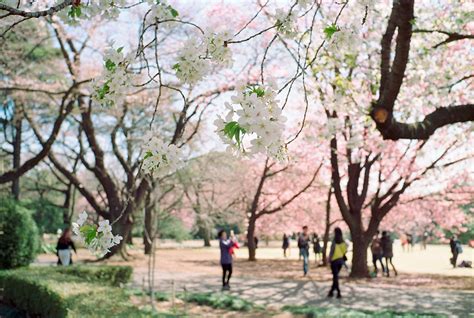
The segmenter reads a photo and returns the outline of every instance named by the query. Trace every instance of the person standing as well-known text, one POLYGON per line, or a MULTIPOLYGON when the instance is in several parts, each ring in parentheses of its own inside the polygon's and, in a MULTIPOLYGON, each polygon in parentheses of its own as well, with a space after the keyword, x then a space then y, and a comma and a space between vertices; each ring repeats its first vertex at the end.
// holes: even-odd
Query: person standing
POLYGON ((428 236, 429 238, 428 232, 425 231, 423 234, 422 242, 421 247, 422 250, 426 250, 427 246, 428 236))
POLYGON ((236 245, 235 241, 227 238, 227 234, 224 230, 220 230, 218 234, 219 239, 220 253, 220 260, 221 266, 223 271, 222 280, 223 289, 226 290, 230 289, 229 283, 232 273, 232 266, 233 260, 231 252, 231 248, 232 248, 236 245))
POLYGON ((341 294, 339 284, 339 273, 344 263, 346 258, 347 246, 344 241, 341 229, 337 226, 334 231, 334 238, 332 242, 329 256, 332 275, 333 275, 333 280, 331 288, 328 294, 328 297, 332 297, 335 290, 337 293, 337 298, 341 298, 341 294))
POLYGON ((385 268, 387 277, 391 276, 390 275, 389 270, 389 261, 391 265, 396 276, 398 275, 397 271, 392 261, 393 257, 393 242, 388 232, 383 230, 382 235, 381 243, 382 243, 383 256, 385 259, 385 268))
POLYGON ((318 263, 318 255, 320 256, 319 258, 321 261, 321 257, 320 254, 322 253, 322 249, 318 235, 315 232, 313 235, 312 241, 313 245, 313 249, 315 256, 315 261, 317 265, 318 263))
POLYGON ((299 237, 298 240, 298 246, 300 250, 300 254, 303 258, 303 268, 304 276, 306 276, 308 272, 309 268, 308 269, 309 263, 308 265, 309 259, 309 245, 310 239, 307 226, 303 226, 303 231, 299 237))
POLYGON ((383 263, 383 251, 382 244, 381 240, 379 236, 380 232, 377 230, 376 234, 373 239, 371 245, 372 258, 373 262, 375 275, 377 275, 378 271, 377 265, 377 261, 379 261, 382 269, 382 273, 385 273, 385 269, 383 263))
POLYGON ((283 253, 285 258, 287 257, 287 253, 286 252, 289 247, 289 238, 286 233, 283 236, 283 241, 282 245, 283 253))
POLYGON ((72 255, 71 248, 77 255, 77 252, 71 236, 72 233, 70 228, 66 228, 58 240, 56 248, 56 253, 58 257, 57 265, 67 266, 73 264, 72 259, 72 255))
POLYGON ((453 268, 456 268, 457 264, 457 259, 459 254, 462 253, 462 248, 461 244, 459 240, 457 240, 456 236, 453 235, 450 240, 450 246, 452 255, 451 262, 452 266, 453 264, 453 268))

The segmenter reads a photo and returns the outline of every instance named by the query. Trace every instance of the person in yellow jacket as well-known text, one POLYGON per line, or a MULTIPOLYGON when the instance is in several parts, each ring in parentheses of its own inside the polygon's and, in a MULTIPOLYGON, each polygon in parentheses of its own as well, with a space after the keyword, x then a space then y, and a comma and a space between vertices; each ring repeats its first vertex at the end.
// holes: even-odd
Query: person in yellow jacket
POLYGON ((333 281, 331 289, 328 294, 328 297, 333 297, 334 291, 337 291, 337 298, 341 298, 341 295, 339 285, 339 273, 346 259, 347 246, 344 241, 341 229, 338 226, 334 231, 334 239, 333 239, 329 256, 331 269, 333 277, 333 281))

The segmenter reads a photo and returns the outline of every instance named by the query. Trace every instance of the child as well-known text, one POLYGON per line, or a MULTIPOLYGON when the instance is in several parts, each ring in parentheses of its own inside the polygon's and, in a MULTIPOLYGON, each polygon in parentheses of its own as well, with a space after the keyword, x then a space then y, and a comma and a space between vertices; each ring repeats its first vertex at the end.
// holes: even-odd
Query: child
POLYGON ((236 257, 235 249, 239 249, 240 247, 239 245, 236 237, 233 230, 231 230, 230 233, 230 239, 235 243, 229 248, 229 252, 230 254, 233 258, 237 258, 236 257))

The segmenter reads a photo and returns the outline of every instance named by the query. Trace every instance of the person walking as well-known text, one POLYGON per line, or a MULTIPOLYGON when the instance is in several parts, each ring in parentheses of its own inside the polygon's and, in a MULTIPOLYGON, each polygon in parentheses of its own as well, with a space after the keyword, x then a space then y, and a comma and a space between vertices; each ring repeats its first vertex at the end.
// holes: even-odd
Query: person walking
POLYGON ((392 260, 393 258, 393 242, 388 232, 383 230, 382 235, 381 243, 382 243, 383 256, 385 259, 385 271, 388 278, 390 276, 389 265, 389 261, 396 276, 398 275, 398 273, 394 265, 392 260))
POLYGON ((341 294, 339 284, 339 273, 344 263, 346 258, 347 246, 344 241, 341 229, 337 226, 334 231, 334 238, 332 242, 329 256, 332 275, 333 275, 333 280, 331 288, 328 294, 328 297, 332 297, 335 290, 337 293, 337 298, 341 298, 341 294))
POLYGON ((298 245, 300 250, 300 254, 303 258, 303 268, 304 276, 306 276, 308 272, 309 268, 308 269, 309 263, 308 265, 309 259, 309 245, 310 239, 307 226, 303 226, 303 231, 301 234, 298 239, 298 245))
POLYGON ((457 259, 459 254, 462 253, 462 248, 461 244, 459 240, 457 240, 456 236, 453 235, 450 240, 450 247, 452 255, 451 262, 451 263, 453 266, 453 268, 456 268, 457 264, 457 259))
POLYGON ((299 232, 296 233, 297 246, 299 251, 299 255, 298 260, 301 260, 302 254, 302 252, 300 244, 300 236, 303 234, 299 232))
POLYGON ((72 240, 72 232, 70 228, 66 228, 58 240, 56 248, 56 253, 58 257, 57 265, 67 266, 73 264, 72 259, 72 255, 71 248, 77 254, 75 246, 72 240))
POLYGON ((313 233, 312 244, 313 242, 313 249, 315 256, 315 261, 317 265, 318 263, 318 255, 320 260, 320 262, 322 258, 320 254, 322 254, 322 249, 318 235, 315 233, 313 233))
POLYGON ((377 261, 380 262, 381 267, 382 269, 382 273, 385 273, 385 269, 383 263, 383 251, 381 238, 379 236, 380 232, 377 230, 376 234, 373 239, 371 245, 372 259, 374 267, 375 277, 378 274, 377 261))
POLYGON ((219 239, 220 253, 220 261, 223 273, 222 277, 222 281, 223 289, 226 290, 230 289, 229 283, 232 273, 232 266, 233 260, 231 250, 236 244, 235 240, 227 239, 227 234, 224 230, 220 230, 218 234, 219 239))
POLYGON ((286 254, 288 247, 289 249, 289 238, 286 233, 283 236, 283 242, 282 244, 283 254, 286 259, 287 256, 287 252, 286 254))

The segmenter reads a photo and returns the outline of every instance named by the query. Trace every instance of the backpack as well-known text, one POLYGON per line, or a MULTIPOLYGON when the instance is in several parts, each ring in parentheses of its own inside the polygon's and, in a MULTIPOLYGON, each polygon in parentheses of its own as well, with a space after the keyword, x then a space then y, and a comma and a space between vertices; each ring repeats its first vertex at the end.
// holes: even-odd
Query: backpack
POLYGON ((456 242, 456 243, 455 247, 458 254, 464 253, 463 252, 462 246, 460 242, 456 242))

